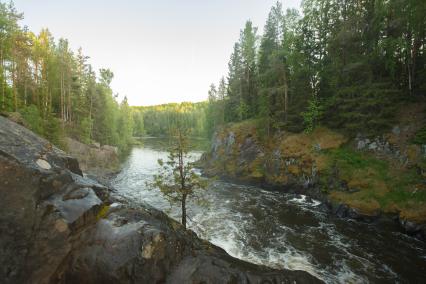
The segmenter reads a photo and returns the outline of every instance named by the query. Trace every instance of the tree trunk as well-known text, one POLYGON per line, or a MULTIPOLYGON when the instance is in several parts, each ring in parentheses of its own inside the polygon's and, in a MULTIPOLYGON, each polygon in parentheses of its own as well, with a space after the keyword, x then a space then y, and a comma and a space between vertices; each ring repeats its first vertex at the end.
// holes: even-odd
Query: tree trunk
POLYGON ((5 82, 6 82, 5 78, 4 65, 3 52, 3 48, 1 45, 0 50, 0 57, 2 72, 2 104, 2 108, 4 111, 5 107, 5 82))
POLYGON ((12 89, 14 105, 14 111, 17 112, 18 104, 17 94, 16 85, 17 83, 16 64, 14 61, 12 64, 12 89))
POLYGON ((185 230, 186 228, 186 201, 187 195, 185 194, 183 194, 181 202, 182 212, 182 221, 181 221, 184 228, 185 230))
POLYGON ((186 230, 186 201, 187 195, 185 182, 184 167, 183 154, 183 150, 182 139, 183 141, 182 133, 180 128, 178 128, 178 137, 179 141, 178 156, 179 162, 178 160, 179 166, 179 170, 181 186, 182 200, 181 198, 182 214, 182 224, 186 230))
POLYGON ((284 68, 284 109, 285 115, 284 119, 285 123, 287 123, 288 113, 288 87, 287 76, 285 68, 285 65, 284 68))
POLYGON ((35 101, 39 111, 41 109, 40 105, 40 101, 39 94, 40 90, 38 74, 39 70, 38 60, 35 60, 34 65, 35 63, 35 72, 34 76, 35 86, 35 90, 34 94, 35 98, 34 101, 35 101))
POLYGON ((72 113, 71 102, 72 104, 71 99, 71 85, 69 82, 68 87, 68 119, 70 123, 72 120, 72 113))
POLYGON ((60 84, 60 107, 61 115, 62 125, 64 128, 65 114, 65 109, 64 104, 65 106, 64 95, 64 73, 62 69, 61 73, 60 84))

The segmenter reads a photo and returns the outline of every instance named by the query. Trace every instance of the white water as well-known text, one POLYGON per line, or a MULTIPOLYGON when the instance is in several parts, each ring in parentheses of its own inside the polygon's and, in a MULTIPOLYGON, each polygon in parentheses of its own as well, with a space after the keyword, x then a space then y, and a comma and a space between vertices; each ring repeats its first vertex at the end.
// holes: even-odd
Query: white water
MULTIPOLYGON (((189 227, 201 237, 225 249, 230 255, 247 261, 272 267, 306 271, 330 283, 402 282, 420 282, 426 274, 426 248, 423 243, 401 234, 392 232, 387 228, 350 221, 339 220, 320 211, 320 202, 315 200, 311 201, 303 195, 298 196, 264 190, 260 188, 241 185, 215 180, 203 194, 204 198, 210 202, 208 206, 198 204, 194 201, 188 203, 189 227)), ((155 142, 144 147, 134 148, 122 171, 112 182, 122 196, 134 202, 146 202, 164 211, 177 220, 181 220, 179 206, 171 206, 162 196, 158 190, 148 190, 145 185, 158 170, 157 159, 166 159, 167 153, 155 142)), ((198 157, 202 152, 193 152, 194 159, 198 157)))

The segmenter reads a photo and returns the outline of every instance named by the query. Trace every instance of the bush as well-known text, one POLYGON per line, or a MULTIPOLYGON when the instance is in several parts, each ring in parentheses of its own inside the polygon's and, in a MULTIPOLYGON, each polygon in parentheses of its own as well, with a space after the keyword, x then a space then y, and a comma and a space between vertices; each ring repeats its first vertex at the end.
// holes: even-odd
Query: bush
POLYGON ((301 114, 303 118, 304 122, 305 130, 306 133, 311 133, 317 125, 319 120, 320 120, 323 113, 323 108, 320 104, 317 98, 313 97, 309 102, 308 108, 306 112, 302 112, 301 114))
POLYGON ((416 135, 413 140, 413 143, 416 144, 423 145, 421 144, 426 144, 426 126, 422 128, 416 133, 416 135))
POLYGON ((42 119, 38 109, 35 105, 31 105, 22 109, 20 112, 25 122, 29 129, 36 133, 40 135, 44 135, 43 119, 42 119))
POLYGON ((44 134, 43 136, 53 144, 58 147, 62 149, 66 148, 65 147, 64 140, 64 132, 62 127, 61 126, 61 121, 51 115, 49 115, 45 121, 44 119, 44 134))

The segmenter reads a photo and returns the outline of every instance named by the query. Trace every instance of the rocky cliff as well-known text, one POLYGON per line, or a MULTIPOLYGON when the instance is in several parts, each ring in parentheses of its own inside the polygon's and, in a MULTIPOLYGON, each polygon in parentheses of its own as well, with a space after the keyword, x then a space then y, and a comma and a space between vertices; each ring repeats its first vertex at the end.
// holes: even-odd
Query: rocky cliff
POLYGON ((84 144, 74 139, 68 137, 64 140, 68 153, 77 159, 81 169, 85 173, 99 177, 104 177, 117 172, 119 169, 120 164, 117 147, 106 145, 101 145, 95 142, 90 145, 84 144))
POLYGON ((416 117, 417 126, 401 124, 393 128, 391 133, 379 137, 367 138, 361 136, 351 139, 343 135, 325 128, 318 128, 311 134, 281 132, 267 140, 258 132, 259 125, 252 120, 236 124, 227 125, 215 133, 210 151, 201 158, 206 175, 219 176, 250 183, 256 183, 266 187, 309 195, 323 201, 330 211, 341 217, 347 217, 369 221, 375 220, 384 215, 397 219, 405 231, 421 239, 425 239, 426 233, 426 146, 411 144, 410 140, 416 130, 424 125, 424 119, 416 117))
POLYGON ((112 190, 94 181, 83 177, 77 161, 46 141, 19 125, 0 116, 0 283, 315 283, 320 281, 307 273, 300 271, 276 270, 244 262, 230 256, 223 250, 198 238, 193 232, 183 229, 180 224, 172 220, 161 212, 147 205, 136 207, 114 197, 112 190))

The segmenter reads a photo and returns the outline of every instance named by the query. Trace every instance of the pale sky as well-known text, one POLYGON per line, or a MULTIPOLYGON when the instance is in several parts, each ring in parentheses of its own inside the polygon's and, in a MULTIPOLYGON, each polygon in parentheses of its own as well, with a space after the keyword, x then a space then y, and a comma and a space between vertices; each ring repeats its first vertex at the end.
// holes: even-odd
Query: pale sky
MULTIPOLYGON (((218 82, 221 76, 227 74, 227 65, 234 43, 239 38, 239 32, 246 20, 251 19, 262 33, 268 12, 277 0, 150 0, 72 0, 14 0, 15 6, 25 17, 21 23, 28 26, 31 31, 38 33, 42 27, 47 27, 56 39, 62 37, 68 39, 74 52, 81 46, 85 55, 90 56, 90 62, 96 70, 100 68, 110 68, 115 76, 111 85, 114 91, 122 97, 127 96, 131 105, 151 105, 172 102, 206 100, 209 84, 218 82)), ((291 7, 298 8, 302 0, 287 0, 283 2, 284 8, 291 7)))

